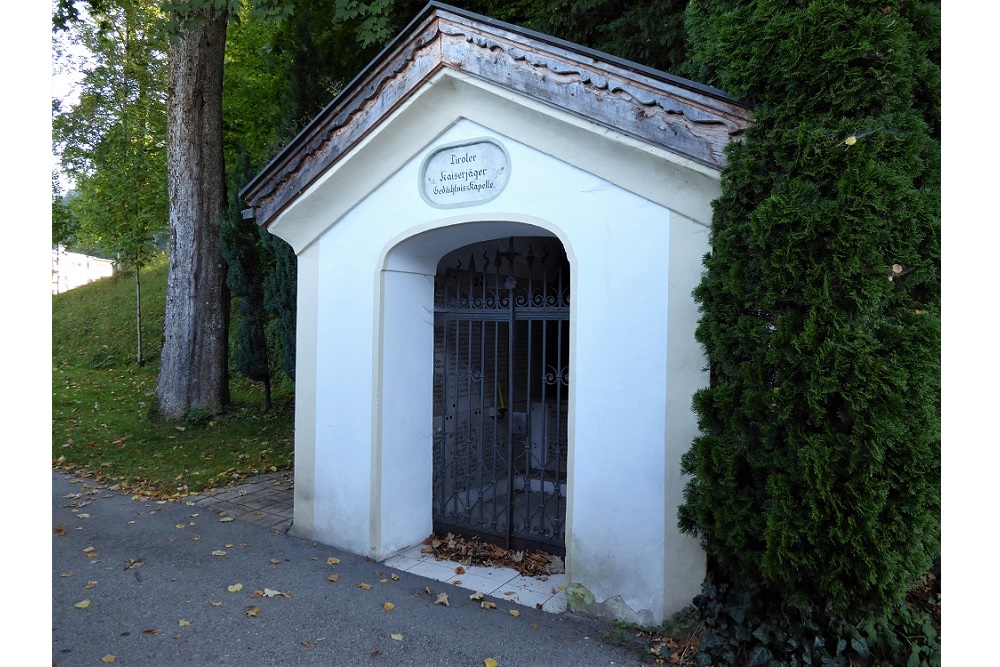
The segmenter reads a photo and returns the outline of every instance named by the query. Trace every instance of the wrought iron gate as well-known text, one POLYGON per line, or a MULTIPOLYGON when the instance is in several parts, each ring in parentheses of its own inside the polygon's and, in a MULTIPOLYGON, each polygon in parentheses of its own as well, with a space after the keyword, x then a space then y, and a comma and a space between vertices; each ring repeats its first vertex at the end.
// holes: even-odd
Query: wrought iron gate
POLYGON ((556 555, 565 553, 565 537, 569 331, 569 267, 561 244, 549 238, 520 238, 469 247, 470 257, 438 272, 435 287, 435 317, 433 522, 435 531, 478 536, 509 548, 541 548, 556 555))

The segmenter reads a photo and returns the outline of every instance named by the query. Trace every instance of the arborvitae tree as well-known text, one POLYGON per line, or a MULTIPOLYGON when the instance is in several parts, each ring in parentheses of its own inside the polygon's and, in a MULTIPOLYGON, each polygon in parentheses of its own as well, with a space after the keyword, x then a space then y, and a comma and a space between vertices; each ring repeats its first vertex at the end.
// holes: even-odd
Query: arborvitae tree
POLYGON ((855 618, 882 612, 898 602, 940 551, 940 214, 939 75, 936 4, 909 1, 845 2, 828 0, 731 2, 698 0, 688 7, 689 75, 755 105, 755 124, 729 148, 721 198, 716 202, 706 271, 695 293, 702 315, 696 334, 710 358, 711 386, 693 397, 702 432, 682 461, 684 472, 691 474, 680 516, 681 529, 699 536, 723 578, 769 591, 773 599, 799 604, 832 602, 835 611, 855 618))

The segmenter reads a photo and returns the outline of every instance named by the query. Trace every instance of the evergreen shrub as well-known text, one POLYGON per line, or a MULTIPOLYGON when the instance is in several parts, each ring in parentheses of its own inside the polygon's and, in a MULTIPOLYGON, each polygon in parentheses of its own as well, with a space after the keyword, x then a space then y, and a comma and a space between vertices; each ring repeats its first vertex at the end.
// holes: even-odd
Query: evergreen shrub
POLYGON ((704 276, 694 295, 702 312, 696 335, 709 356, 712 383, 693 397, 701 431, 681 464, 690 478, 679 517, 682 530, 698 536, 724 579, 757 589, 803 611, 813 605, 853 619, 880 617, 895 607, 940 551, 940 147, 938 137, 939 68, 933 48, 937 10, 930 2, 726 2, 697 0, 688 7, 689 74, 754 105, 756 121, 741 140, 730 143, 720 199, 716 201, 704 276))

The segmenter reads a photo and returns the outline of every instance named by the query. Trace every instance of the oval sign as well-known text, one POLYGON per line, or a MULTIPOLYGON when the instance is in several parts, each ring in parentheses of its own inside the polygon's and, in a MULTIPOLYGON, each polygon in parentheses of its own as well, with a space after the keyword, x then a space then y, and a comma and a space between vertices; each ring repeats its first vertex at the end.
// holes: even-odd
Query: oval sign
POLYGON ((447 145, 437 148, 425 159, 420 172, 420 194, 427 203, 437 208, 449 208, 475 205, 487 202, 499 196, 508 183, 510 174, 510 158, 505 148, 493 139, 484 138, 447 145))

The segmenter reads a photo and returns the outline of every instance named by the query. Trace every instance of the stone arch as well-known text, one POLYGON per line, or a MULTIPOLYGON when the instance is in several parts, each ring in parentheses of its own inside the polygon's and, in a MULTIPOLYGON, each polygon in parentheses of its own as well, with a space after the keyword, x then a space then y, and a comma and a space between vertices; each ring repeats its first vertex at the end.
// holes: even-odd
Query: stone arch
POLYGON ((558 239, 566 251, 572 273, 574 266, 570 247, 557 228, 546 220, 440 221, 390 243, 383 255, 379 278, 380 303, 377 312, 378 353, 374 370, 377 404, 373 418, 372 531, 374 556, 379 559, 421 541, 431 532, 433 410, 434 282, 440 260, 450 252, 477 242, 527 236, 546 236, 558 239))

